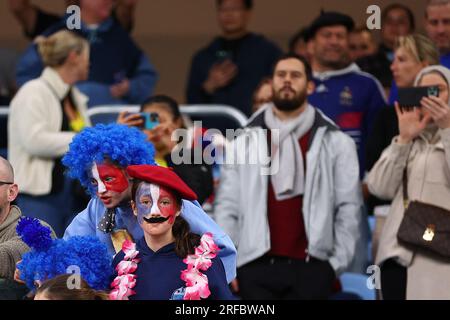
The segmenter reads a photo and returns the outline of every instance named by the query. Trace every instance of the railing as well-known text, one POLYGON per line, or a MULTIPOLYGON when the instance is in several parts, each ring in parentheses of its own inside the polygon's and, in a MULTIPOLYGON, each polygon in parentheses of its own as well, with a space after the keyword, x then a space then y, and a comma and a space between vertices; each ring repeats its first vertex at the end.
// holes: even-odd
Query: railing
MULTIPOLYGON (((248 118, 240 111, 232 107, 225 105, 180 105, 180 112, 184 115, 188 116, 193 121, 202 121, 204 127, 209 128, 214 128, 219 129, 225 135, 227 129, 235 129, 243 127, 247 124, 248 118)), ((139 105, 108 105, 106 106, 99 106, 93 107, 87 110, 87 116, 90 118, 92 125, 100 123, 115 123, 120 112, 125 111, 132 113, 139 112, 139 105)), ((7 120, 9 113, 9 106, 0 106, 0 153, 3 157, 6 153, 7 120)))
MULTIPOLYGON (((247 124, 248 118, 240 111, 232 107, 224 105, 183 105, 179 107, 181 113, 188 116, 194 121, 199 120, 204 122, 204 126, 210 128, 216 128, 223 131, 226 129, 234 129, 243 127, 247 124)), ((125 111, 132 113, 139 112, 139 106, 135 105, 115 106, 107 105, 109 106, 98 106, 90 108, 87 112, 87 114, 93 125, 100 123, 111 123, 116 122, 119 113, 125 111)))

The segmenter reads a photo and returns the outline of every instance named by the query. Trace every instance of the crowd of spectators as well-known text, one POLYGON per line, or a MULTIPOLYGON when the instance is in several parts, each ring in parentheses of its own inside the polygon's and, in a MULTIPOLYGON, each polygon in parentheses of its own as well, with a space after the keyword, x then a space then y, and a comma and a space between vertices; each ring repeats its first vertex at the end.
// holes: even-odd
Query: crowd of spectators
MULTIPOLYGON (((0 298, 5 299, 116 299, 200 298, 227 299, 324 299, 355 298, 343 292, 340 276, 345 273, 364 274, 370 263, 381 267, 381 290, 376 294, 380 300, 450 299, 450 257, 400 242, 397 235, 407 209, 406 200, 424 202, 450 211, 450 0, 427 0, 424 15, 424 33, 420 33, 412 10, 404 4, 393 3, 382 9, 380 43, 372 32, 344 12, 325 11, 301 25, 289 41, 286 53, 266 36, 249 30, 255 0, 216 0, 216 14, 221 33, 193 55, 186 79, 185 104, 206 105, 227 105, 242 112, 249 120, 241 134, 228 141, 219 135, 192 126, 173 97, 153 93, 159 76, 150 59, 131 37, 138 0, 66 0, 66 6, 77 5, 81 8, 81 29, 67 30, 67 15, 52 14, 26 0, 9 0, 9 8, 31 43, 21 55, 0 47, 0 105, 9 105, 7 160, 0 156, 0 298), (66 274, 26 281, 34 251, 45 252, 28 234, 21 222, 32 218, 49 234, 48 247, 53 239, 67 241, 75 236, 95 237, 113 259, 111 279, 114 289, 109 294, 93 285, 90 276, 82 280, 81 292, 65 291, 66 274), (139 113, 121 112, 116 124, 92 126, 87 112, 99 105, 140 105, 139 113), (193 156, 185 157, 189 163, 176 163, 174 155, 203 154, 220 145, 215 154, 232 154, 236 162, 196 162, 193 156), (435 87, 435 96, 425 96, 413 106, 401 104, 400 93, 414 87, 435 87), (180 269, 184 262, 189 265, 206 246, 210 257, 200 263, 198 275, 180 269), (121 280, 124 275, 132 277, 139 265, 138 274, 143 280, 136 293, 121 280), (136 249, 131 240, 144 255, 143 264, 132 255, 136 249), (181 130, 188 132, 188 142, 175 135, 181 130), (368 218, 376 216, 375 230, 370 230, 368 218), (154 265, 161 277, 150 273, 154 265), (205 205, 213 206, 206 215, 205 205), (181 272, 181 278, 169 283, 181 272), (256 164, 247 159, 258 158, 256 164)), ((448 244, 447 234, 434 238, 435 229, 445 228, 446 220, 428 222, 423 238, 448 244)))

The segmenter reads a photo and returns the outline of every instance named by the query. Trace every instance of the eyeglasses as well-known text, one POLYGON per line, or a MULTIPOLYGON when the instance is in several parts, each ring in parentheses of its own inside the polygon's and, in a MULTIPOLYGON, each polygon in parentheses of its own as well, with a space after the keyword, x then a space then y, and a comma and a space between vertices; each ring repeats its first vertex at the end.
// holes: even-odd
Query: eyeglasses
POLYGON ((11 182, 8 182, 0 181, 0 186, 5 185, 11 185, 15 183, 11 182))

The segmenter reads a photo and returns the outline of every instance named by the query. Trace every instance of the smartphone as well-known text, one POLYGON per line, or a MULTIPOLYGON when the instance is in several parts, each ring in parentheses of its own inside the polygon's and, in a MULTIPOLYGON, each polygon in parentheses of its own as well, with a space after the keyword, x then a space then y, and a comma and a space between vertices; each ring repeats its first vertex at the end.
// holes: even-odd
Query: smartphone
POLYGON ((398 88, 398 98, 399 98, 398 102, 401 107, 421 107, 420 101, 423 97, 434 96, 439 96, 439 86, 421 86, 423 87, 418 87, 398 88))
POLYGON ((233 60, 233 55, 232 51, 226 50, 220 50, 216 51, 216 62, 220 63, 225 61, 226 60, 233 60))
POLYGON ((140 114, 144 122, 142 128, 147 130, 151 130, 153 129, 160 124, 159 116, 158 113, 153 113, 155 112, 150 113, 146 112, 142 112, 138 114, 140 114))

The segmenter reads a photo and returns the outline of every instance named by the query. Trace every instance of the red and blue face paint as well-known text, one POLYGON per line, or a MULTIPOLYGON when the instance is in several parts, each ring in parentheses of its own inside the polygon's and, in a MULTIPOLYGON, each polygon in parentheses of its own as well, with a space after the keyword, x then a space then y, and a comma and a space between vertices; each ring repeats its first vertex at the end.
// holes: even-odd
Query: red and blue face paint
POLYGON ((164 187, 144 182, 140 184, 136 193, 136 202, 138 221, 141 225, 144 221, 148 223, 157 223, 164 222, 168 220, 170 224, 174 223, 177 214, 179 210, 179 205, 176 197, 174 193, 164 187))
POLYGON ((128 181, 122 169, 112 165, 108 164, 94 164, 92 168, 92 172, 93 184, 97 184, 97 191, 99 195, 107 191, 111 191, 115 192, 120 193, 124 192, 128 187, 128 181))

